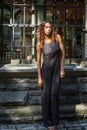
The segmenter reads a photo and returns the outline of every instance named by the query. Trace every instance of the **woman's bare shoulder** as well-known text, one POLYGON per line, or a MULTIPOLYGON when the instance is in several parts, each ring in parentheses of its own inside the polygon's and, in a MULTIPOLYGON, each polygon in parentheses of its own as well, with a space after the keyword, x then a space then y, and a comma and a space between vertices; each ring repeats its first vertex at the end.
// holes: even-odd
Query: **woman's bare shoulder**
POLYGON ((38 41, 36 47, 37 45, 37 49, 41 49, 42 47, 41 43, 39 42, 38 41))
POLYGON ((56 37, 59 41, 61 38, 61 37, 58 33, 56 37))
POLYGON ((58 33, 56 36, 56 41, 59 43, 61 41, 61 37, 58 33))

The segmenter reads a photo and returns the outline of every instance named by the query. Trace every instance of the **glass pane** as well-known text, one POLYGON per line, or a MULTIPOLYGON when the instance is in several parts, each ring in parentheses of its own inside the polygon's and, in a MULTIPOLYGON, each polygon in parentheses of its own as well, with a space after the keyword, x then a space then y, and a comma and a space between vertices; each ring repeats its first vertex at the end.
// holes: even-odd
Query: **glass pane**
POLYGON ((19 7, 21 6, 17 6, 15 7, 14 8, 14 23, 21 24, 25 24, 23 23, 28 24, 32 23, 31 22, 31 18, 32 14, 31 10, 31 6, 25 8, 25 11, 23 6, 19 7))
POLYGON ((64 24, 64 2, 58 2, 57 1, 56 6, 52 6, 54 5, 53 1, 47 1, 46 6, 46 20, 49 21, 53 22, 56 26, 61 26, 59 25, 64 24))
POLYGON ((26 4, 29 4, 30 7, 32 4, 32 0, 25 0, 26 4))
POLYGON ((64 8, 61 7, 57 7, 56 12, 56 24, 60 26, 64 24, 64 8))
POLYGON ((83 51, 84 47, 83 42, 83 35, 82 28, 78 27, 77 28, 73 27, 67 27, 66 30, 66 45, 65 49, 66 55, 65 53, 67 59, 68 58, 82 58, 83 56, 83 51))
POLYGON ((9 25, 10 21, 10 14, 11 14, 10 10, 6 9, 4 9, 3 12, 3 23, 7 24, 8 23, 9 25))
POLYGON ((10 22, 11 13, 11 9, 10 0, 4 0, 2 4, 4 5, 0 7, 0 24, 1 24, 0 28, 0 32, 3 32, 1 33, 0 34, 0 59, 10 59, 11 57, 11 36, 12 32, 11 34, 11 28, 8 27, 8 25, 10 22))
POLYGON ((8 4, 8 6, 11 2, 11 0, 3 0, 4 2, 4 4, 8 4))
POLYGON ((83 3, 79 2, 76 4, 76 16, 77 24, 83 25, 84 13, 84 3, 82 2, 83 3))
POLYGON ((24 42, 25 46, 24 44, 25 48, 25 58, 26 60, 30 60, 31 58, 31 54, 32 46, 32 42, 31 33, 30 33, 32 30, 32 28, 28 27, 25 29, 25 44, 24 42))
POLYGON ((23 4, 23 0, 14 0, 14 4, 23 4))
POLYGON ((73 56, 73 50, 75 42, 75 28, 73 27, 67 27, 66 30, 66 45, 65 49, 66 55, 65 53, 66 57, 67 58, 72 58, 73 56))
POLYGON ((56 5, 56 12, 57 22, 60 26, 64 24, 64 10, 65 10, 64 6, 64 2, 57 2, 56 5))
POLYGON ((74 49, 74 57, 78 58, 82 58, 83 56, 84 45, 83 42, 83 32, 81 27, 77 27, 76 30, 77 35, 76 36, 76 43, 74 49))
POLYGON ((17 4, 23 4, 25 2, 27 4, 31 4, 32 2, 32 0, 14 0, 14 3, 17 4))
POLYGON ((22 24, 24 19, 23 16, 24 18, 23 11, 23 7, 16 6, 15 8, 14 6, 14 23, 21 24, 22 24))
POLYGON ((6 1, 8 0, 3 0, 5 1, 1 4, 3 4, 0 8, 1 8, 0 13, 0 19, 2 19, 2 21, 5 25, 6 24, 10 23, 11 11, 11 9, 10 0, 6 1))
POLYGON ((51 7, 47 7, 46 10, 46 21, 54 22, 53 21, 53 8, 51 7))
POLYGON ((7 27, 9 26, 4 26, 3 29, 3 37, 4 35, 3 42, 3 56, 6 60, 7 59, 9 58, 10 60, 11 47, 11 28, 7 27))
POLYGON ((13 52, 14 50, 13 56, 14 60, 15 58, 18 59, 22 59, 20 58, 30 60, 31 56, 32 41, 30 40, 32 40, 31 37, 31 33, 32 29, 29 27, 24 28, 16 27, 14 29, 14 39, 13 52))
POLYGON ((31 24, 31 20, 32 16, 31 6, 27 7, 26 7, 25 20, 26 25, 27 24, 31 24))
POLYGON ((66 24, 75 24, 75 13, 74 2, 67 2, 66 7, 66 24))

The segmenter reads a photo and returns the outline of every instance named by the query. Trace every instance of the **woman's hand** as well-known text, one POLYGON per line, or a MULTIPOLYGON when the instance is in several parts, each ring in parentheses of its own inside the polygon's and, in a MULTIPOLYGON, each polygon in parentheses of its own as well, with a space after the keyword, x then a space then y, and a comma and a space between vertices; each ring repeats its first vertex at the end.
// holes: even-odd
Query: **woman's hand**
POLYGON ((64 69, 61 69, 60 72, 60 78, 64 78, 65 74, 65 73, 64 69))
POLYGON ((41 87, 43 86, 43 82, 42 78, 38 78, 38 86, 41 87))

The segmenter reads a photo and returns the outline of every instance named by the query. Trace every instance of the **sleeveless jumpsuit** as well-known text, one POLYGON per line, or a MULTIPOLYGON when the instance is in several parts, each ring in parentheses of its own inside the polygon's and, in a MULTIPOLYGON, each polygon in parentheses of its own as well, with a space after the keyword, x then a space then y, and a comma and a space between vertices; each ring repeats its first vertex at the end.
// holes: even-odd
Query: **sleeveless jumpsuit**
POLYGON ((60 50, 59 46, 57 42, 53 42, 55 43, 44 43, 43 48, 43 62, 41 71, 42 73, 42 78, 44 82, 44 85, 42 89, 41 89, 42 105, 42 112, 43 122, 45 127, 49 127, 51 126, 58 125, 59 123, 59 93, 60 79, 60 75, 59 77, 60 73, 60 50))

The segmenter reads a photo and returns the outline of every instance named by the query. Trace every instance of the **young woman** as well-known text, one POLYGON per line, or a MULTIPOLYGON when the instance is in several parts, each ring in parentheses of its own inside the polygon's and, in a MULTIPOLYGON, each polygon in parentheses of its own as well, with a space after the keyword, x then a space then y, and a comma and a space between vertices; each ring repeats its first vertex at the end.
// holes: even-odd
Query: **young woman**
POLYGON ((60 82, 60 78, 63 78, 65 74, 64 71, 64 49, 62 41, 60 35, 58 35, 54 26, 49 22, 43 22, 38 26, 36 34, 37 40, 37 62, 38 80, 38 86, 42 87, 41 88, 42 102, 42 113, 44 126, 48 128, 48 130, 55 130, 59 123, 59 92, 60 82), (42 56, 41 58, 41 53, 43 53, 43 62, 41 66, 41 62, 42 56))

